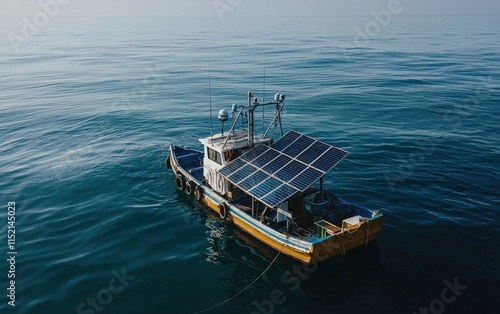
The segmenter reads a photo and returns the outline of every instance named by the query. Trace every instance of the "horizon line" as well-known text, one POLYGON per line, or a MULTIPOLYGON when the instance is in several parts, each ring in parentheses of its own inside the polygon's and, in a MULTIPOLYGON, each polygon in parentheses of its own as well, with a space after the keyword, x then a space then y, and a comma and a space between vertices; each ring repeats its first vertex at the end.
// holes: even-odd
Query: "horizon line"
MULTIPOLYGON (((93 17, 97 18, 106 17, 112 17, 123 18, 127 17, 142 18, 168 18, 191 19, 221 19, 217 16, 209 16, 205 15, 201 16, 184 16, 140 15, 62 15, 58 17, 93 17)), ((360 15, 356 14, 344 14, 340 15, 311 15, 289 16, 282 16, 278 17, 272 16, 241 16, 237 17, 233 16, 224 18, 233 20, 238 19, 270 18, 275 19, 281 19, 293 17, 294 18, 318 18, 341 17, 371 17, 372 15, 368 14, 364 14, 360 15)), ((495 16, 500 15, 500 13, 423 13, 421 14, 400 14, 397 16, 467 16, 471 15, 478 16, 495 16)), ((30 17, 33 15, 0 15, 0 18, 9 17, 30 17)))

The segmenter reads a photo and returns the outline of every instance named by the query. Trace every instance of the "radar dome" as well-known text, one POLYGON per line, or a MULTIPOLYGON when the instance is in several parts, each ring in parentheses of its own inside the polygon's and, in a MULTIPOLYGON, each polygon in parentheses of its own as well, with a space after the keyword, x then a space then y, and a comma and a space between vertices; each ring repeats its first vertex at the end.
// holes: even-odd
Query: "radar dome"
POLYGON ((220 122, 224 122, 228 120, 228 114, 227 110, 223 109, 221 109, 218 114, 218 118, 220 122))

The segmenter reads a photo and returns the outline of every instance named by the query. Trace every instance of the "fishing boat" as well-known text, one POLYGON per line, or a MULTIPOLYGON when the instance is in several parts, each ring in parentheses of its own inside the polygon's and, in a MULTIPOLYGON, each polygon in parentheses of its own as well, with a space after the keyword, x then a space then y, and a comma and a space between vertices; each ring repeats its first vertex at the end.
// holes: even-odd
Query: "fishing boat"
POLYGON ((203 146, 203 151, 180 145, 170 145, 166 165, 175 173, 175 183, 178 188, 220 215, 222 220, 232 223, 245 232, 281 253, 305 264, 312 264, 346 252, 374 240, 382 225, 384 217, 380 211, 347 202, 324 187, 324 176, 348 155, 346 151, 292 130, 284 134, 281 122, 281 114, 285 105, 285 95, 276 93, 273 101, 261 103, 248 91, 246 105, 240 106, 233 104, 231 110, 232 121, 228 133, 224 129, 224 123, 230 119, 226 109, 219 110, 218 119, 222 125, 221 133, 208 136, 199 140, 203 146), (260 135, 255 131, 255 116, 257 108, 271 106, 276 109, 267 130, 260 135), (279 126, 280 139, 274 139, 272 135, 279 126))

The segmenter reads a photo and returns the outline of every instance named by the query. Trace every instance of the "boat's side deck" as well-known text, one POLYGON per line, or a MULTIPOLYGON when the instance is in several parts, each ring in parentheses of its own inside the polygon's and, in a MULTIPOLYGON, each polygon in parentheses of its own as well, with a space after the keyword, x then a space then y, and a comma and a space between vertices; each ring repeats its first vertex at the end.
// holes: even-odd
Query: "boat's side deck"
POLYGON ((200 181, 203 176, 203 162, 204 154, 201 152, 195 151, 187 148, 175 146, 175 155, 176 161, 179 166, 190 174, 195 178, 200 181))
MULTIPOLYGON (((315 236, 320 238, 341 233, 344 231, 349 231, 356 230, 363 223, 362 219, 369 219, 372 215, 371 211, 363 207, 347 203, 339 199, 333 195, 326 195, 330 198, 330 202, 322 202, 325 200, 319 197, 316 202, 325 204, 321 210, 314 213, 307 212, 304 208, 304 200, 302 195, 300 199, 290 202, 288 210, 293 213, 293 221, 289 225, 286 220, 277 222, 277 211, 257 202, 255 204, 254 211, 252 214, 251 200, 244 196, 231 201, 233 205, 240 209, 248 215, 281 233, 294 236, 303 240, 308 239, 315 236)), ((307 195, 313 195, 319 192, 318 190, 311 190, 307 195)))

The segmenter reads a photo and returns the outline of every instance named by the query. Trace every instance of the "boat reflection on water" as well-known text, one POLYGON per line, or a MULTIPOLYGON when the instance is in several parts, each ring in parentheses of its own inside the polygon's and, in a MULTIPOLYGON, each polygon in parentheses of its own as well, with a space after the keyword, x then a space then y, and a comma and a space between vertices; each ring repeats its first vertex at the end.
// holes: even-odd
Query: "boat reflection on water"
POLYGON ((218 215, 181 191, 177 191, 177 201, 187 209, 191 218, 195 219, 200 224, 204 225, 207 229, 206 234, 208 235, 207 240, 209 245, 205 254, 206 260, 212 263, 220 265, 226 265, 232 262, 245 263, 255 269, 258 260, 264 266, 276 256, 276 252, 247 235, 237 228, 221 219, 218 215))
MULTIPOLYGON (((259 309, 255 305, 257 301, 264 302, 270 298, 270 292, 275 290, 282 291, 287 301, 278 307, 285 311, 291 308, 299 308, 305 306, 296 302, 303 299, 297 296, 307 296, 310 302, 316 304, 322 304, 330 309, 338 304, 343 304, 354 295, 363 295, 367 304, 376 304, 380 302, 377 276, 380 272, 380 250, 376 241, 368 242, 367 247, 363 246, 347 251, 345 256, 339 255, 321 262, 306 265, 285 255, 281 254, 263 276, 258 278, 271 264, 278 253, 266 245, 243 232, 229 222, 223 220, 215 213, 181 191, 177 191, 177 201, 190 216, 189 223, 198 223, 206 228, 206 239, 207 243, 205 252, 200 252, 208 262, 217 265, 217 275, 214 279, 221 286, 226 287, 228 299, 238 294, 238 298, 220 307, 221 312, 230 308, 234 312, 254 312, 259 309)), ((205 302, 202 307, 210 307, 222 301, 221 299, 210 302, 205 302)))

